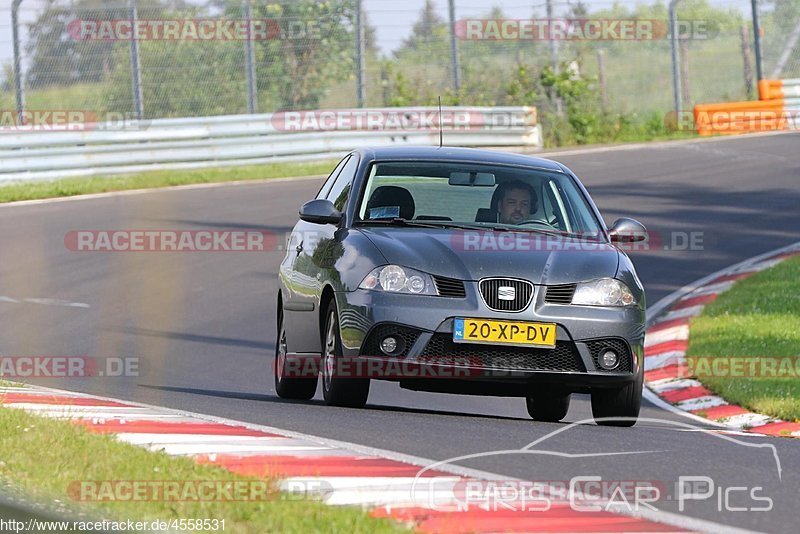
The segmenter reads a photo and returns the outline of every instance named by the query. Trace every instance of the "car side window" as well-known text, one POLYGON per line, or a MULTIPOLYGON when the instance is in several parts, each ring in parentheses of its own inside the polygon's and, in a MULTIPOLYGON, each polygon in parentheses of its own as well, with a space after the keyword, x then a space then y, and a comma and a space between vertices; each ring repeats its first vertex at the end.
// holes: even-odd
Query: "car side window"
POLYGON ((358 157, 352 156, 342 169, 329 192, 325 197, 332 202, 337 210, 343 211, 346 205, 351 187, 358 165, 358 157))
POLYGON ((326 198, 332 187, 335 181, 342 169, 351 157, 351 155, 348 155, 343 158, 331 173, 322 186, 315 198, 318 199, 322 199, 326 198))

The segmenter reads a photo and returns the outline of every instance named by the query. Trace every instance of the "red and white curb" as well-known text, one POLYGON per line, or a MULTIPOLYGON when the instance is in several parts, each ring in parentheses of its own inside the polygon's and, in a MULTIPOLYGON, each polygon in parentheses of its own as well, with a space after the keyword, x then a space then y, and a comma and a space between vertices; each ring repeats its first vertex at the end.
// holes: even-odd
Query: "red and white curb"
POLYGON ((800 423, 784 421, 761 414, 754 413, 740 406, 732 404, 704 387, 702 383, 691 376, 685 357, 689 339, 691 319, 700 315, 705 305, 715 300, 719 295, 733 286, 737 281, 751 276, 792 257, 800 256, 800 242, 792 245, 745 261, 698 281, 689 288, 667 297, 656 305, 654 312, 655 319, 647 329, 644 347, 646 385, 657 397, 675 409, 712 422, 717 426, 750 434, 789 437, 800 437, 800 423))
POLYGON ((331 505, 353 505, 367 508, 373 516, 394 519, 420 532, 653 532, 716 531, 721 525, 657 510, 631 511, 612 506, 600 511, 585 512, 574 508, 558 490, 551 488, 552 504, 547 510, 489 509, 480 506, 458 507, 458 488, 470 481, 508 481, 517 479, 449 464, 422 471, 422 467, 433 465, 435 461, 269 427, 143 404, 36 386, 21 385, 17 387, 0 387, 0 403, 6 407, 23 409, 34 414, 68 420, 94 433, 113 434, 121 441, 178 456, 189 456, 199 463, 219 466, 234 473, 277 481, 281 490, 307 492, 310 487, 324 489, 324 502, 331 505))

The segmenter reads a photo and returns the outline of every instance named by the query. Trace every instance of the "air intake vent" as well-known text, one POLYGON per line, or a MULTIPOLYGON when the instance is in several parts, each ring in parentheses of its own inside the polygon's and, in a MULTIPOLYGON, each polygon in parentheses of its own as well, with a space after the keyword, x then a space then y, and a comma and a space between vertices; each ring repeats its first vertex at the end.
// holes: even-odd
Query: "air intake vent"
POLYGON ((492 310, 499 311, 519 312, 525 309, 531 301, 533 296, 533 284, 527 281, 515 279, 493 278, 481 280, 479 285, 481 294, 486 305, 492 310))
POLYGON ((545 298, 545 302, 556 304, 570 304, 576 288, 576 284, 565 284, 563 285, 556 285, 547 287, 545 298))
POLYGON ((461 280, 452 279, 438 276, 434 276, 434 281, 439 295, 444 297, 459 298, 464 298, 466 295, 464 284, 461 280))

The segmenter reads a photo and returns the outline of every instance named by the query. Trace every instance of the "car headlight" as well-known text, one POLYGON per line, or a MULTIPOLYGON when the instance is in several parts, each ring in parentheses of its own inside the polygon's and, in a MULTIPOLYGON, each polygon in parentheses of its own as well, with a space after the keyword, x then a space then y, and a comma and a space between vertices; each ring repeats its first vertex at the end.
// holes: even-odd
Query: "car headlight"
POLYGON ((572 298, 572 304, 582 305, 605 306, 628 306, 636 304, 636 300, 627 286, 622 282, 618 280, 610 278, 604 278, 578 284, 572 298))
POLYGON ((438 295, 433 279, 429 274, 405 267, 394 265, 386 265, 377 268, 370 272, 363 280, 359 286, 360 289, 374 290, 398 293, 426 295, 438 295))

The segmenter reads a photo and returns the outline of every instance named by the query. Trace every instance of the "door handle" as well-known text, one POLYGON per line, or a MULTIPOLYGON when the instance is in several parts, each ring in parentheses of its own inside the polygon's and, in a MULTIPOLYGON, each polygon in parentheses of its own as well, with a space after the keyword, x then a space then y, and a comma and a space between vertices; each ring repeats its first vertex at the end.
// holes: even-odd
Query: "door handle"
POLYGON ((297 254, 301 253, 303 249, 303 242, 301 241, 295 248, 297 254))

